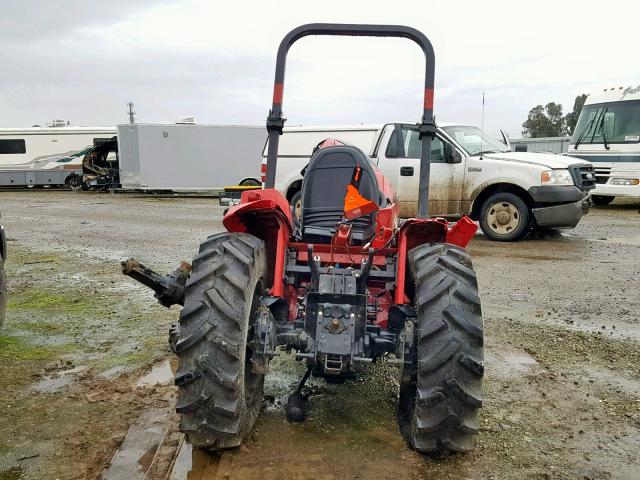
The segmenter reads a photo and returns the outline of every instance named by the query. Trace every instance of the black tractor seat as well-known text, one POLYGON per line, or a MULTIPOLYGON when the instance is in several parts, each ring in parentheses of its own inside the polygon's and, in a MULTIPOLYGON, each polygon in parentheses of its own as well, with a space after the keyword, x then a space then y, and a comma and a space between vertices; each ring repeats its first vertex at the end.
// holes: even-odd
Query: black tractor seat
MULTIPOLYGON (((386 207, 386 200, 380 192, 373 168, 365 154, 358 147, 344 145, 323 148, 314 154, 306 168, 301 191, 302 211, 301 229, 303 241, 311 243, 328 243, 335 232, 337 225, 343 221, 346 192, 356 166, 363 170, 358 192, 364 197, 377 203, 380 208, 386 207)), ((375 235, 376 212, 351 220, 351 239, 354 245, 366 243, 375 235)))

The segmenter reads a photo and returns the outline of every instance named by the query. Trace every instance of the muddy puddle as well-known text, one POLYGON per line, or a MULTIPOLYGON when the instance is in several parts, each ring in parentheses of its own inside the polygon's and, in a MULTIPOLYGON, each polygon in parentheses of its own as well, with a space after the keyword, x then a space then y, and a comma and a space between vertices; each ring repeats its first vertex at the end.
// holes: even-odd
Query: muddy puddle
POLYGON ((139 388, 152 387, 158 385, 169 385, 173 383, 176 366, 176 362, 174 361, 166 360, 161 363, 153 367, 150 372, 145 375, 137 382, 136 387, 139 388))
POLYGON ((510 380, 541 371, 542 369, 536 360, 529 354, 526 351, 508 347, 499 349, 487 349, 485 352, 485 373, 500 380, 510 380))
POLYGON ((102 474, 102 480, 144 480, 160 445, 165 437, 171 412, 169 409, 150 409, 141 414, 129 428, 123 441, 111 460, 109 467, 102 474))
POLYGON ((88 366, 79 366, 68 370, 64 370, 57 373, 53 376, 47 375, 32 385, 32 389, 41 393, 52 393, 69 386, 76 382, 78 380, 78 376, 87 370, 88 366))
POLYGON ((123 365, 117 365, 102 371, 97 374, 98 377, 107 380, 113 380, 119 378, 123 374, 127 372, 127 367, 123 365))
MULTIPOLYGON (((307 420, 299 425, 287 422, 283 406, 304 372, 304 366, 289 355, 277 356, 265 382, 263 409, 252 435, 244 446, 217 455, 194 448, 185 442, 179 442, 171 456, 173 464, 169 478, 176 479, 309 479, 314 478, 326 479, 353 478, 353 472, 359 471, 362 478, 387 478, 398 473, 398 457, 420 463, 420 458, 407 450, 395 424, 395 399, 397 392, 397 368, 384 363, 368 367, 361 379, 340 385, 327 385, 323 380, 311 379, 307 391, 311 394, 307 409, 307 420)), ((412 472, 416 464, 401 467, 401 478, 418 478, 412 472)))

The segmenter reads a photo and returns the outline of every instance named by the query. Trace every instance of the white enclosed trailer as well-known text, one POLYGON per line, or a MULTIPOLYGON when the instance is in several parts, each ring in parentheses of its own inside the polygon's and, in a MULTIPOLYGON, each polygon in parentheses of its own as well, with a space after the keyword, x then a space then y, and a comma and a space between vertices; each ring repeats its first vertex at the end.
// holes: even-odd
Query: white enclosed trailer
POLYGON ((570 137, 541 137, 537 138, 525 138, 511 139, 510 142, 511 149, 516 152, 546 153, 559 154, 563 154, 567 152, 570 140, 570 137))
POLYGON ((205 191, 221 190, 224 186, 249 183, 260 185, 261 155, 268 134, 263 126, 239 126, 184 124, 126 124, 118 126, 118 141, 120 182, 123 189, 140 190, 205 191))

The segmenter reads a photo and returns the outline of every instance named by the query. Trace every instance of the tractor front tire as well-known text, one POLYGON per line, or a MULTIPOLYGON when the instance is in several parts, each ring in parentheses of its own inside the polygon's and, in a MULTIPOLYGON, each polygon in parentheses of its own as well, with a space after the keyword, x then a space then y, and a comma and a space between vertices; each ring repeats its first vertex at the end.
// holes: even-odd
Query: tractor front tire
POLYGON ((187 280, 184 307, 180 315, 179 333, 173 332, 174 349, 178 357, 178 366, 175 382, 178 387, 177 412, 181 414, 180 428, 192 445, 211 450, 217 450, 239 446, 249 434, 260 411, 264 379, 264 375, 253 372, 251 366, 253 323, 260 297, 264 292, 264 281, 266 273, 266 255, 263 241, 251 235, 242 233, 222 233, 209 238, 200 245, 199 253, 193 259, 191 277, 187 280))
POLYGON ((483 351, 483 322, 476 278, 469 255, 462 248, 448 244, 423 244, 408 252, 415 288, 414 302, 417 314, 410 368, 404 366, 401 380, 398 419, 401 433, 411 448, 431 457, 438 458, 446 457, 452 452, 465 452, 473 449, 473 437, 479 430, 478 412, 482 403, 483 351))

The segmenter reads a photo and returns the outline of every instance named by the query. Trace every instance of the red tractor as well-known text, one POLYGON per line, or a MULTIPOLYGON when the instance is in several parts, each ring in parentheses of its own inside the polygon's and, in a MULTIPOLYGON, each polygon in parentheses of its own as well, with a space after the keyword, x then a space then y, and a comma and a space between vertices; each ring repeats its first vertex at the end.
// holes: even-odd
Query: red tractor
POLYGON ((355 377, 364 365, 392 355, 400 367, 399 429, 411 448, 437 458, 473 448, 473 435, 477 433, 483 371, 483 324, 477 282, 470 257, 464 248, 476 231, 476 225, 465 217, 453 225, 440 218, 427 217, 431 142, 435 134, 433 114, 434 52, 428 39, 418 30, 402 26, 311 24, 294 29, 283 40, 278 51, 272 109, 267 120, 269 139, 265 189, 243 192, 240 204, 229 209, 222 221, 227 231, 205 239, 191 265, 183 263, 172 275, 163 278, 133 260, 124 263, 124 272, 154 289, 161 305, 183 304, 179 324, 170 331, 170 343, 179 360, 175 382, 178 387, 177 411, 182 415, 180 427, 193 445, 215 450, 239 446, 249 434, 261 409, 264 375, 279 346, 306 363, 307 371, 286 405, 289 420, 303 420, 305 403, 302 387, 310 374, 336 383, 355 377), (291 207, 284 196, 274 188, 279 140, 283 127, 282 104, 286 53, 293 43, 306 35, 329 35, 403 37, 415 41, 426 54, 426 72, 423 119, 419 125, 422 142, 418 218, 399 221, 397 200, 389 184, 360 149, 334 141, 327 142, 314 152, 303 176, 301 221, 293 222, 291 207))

